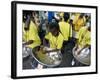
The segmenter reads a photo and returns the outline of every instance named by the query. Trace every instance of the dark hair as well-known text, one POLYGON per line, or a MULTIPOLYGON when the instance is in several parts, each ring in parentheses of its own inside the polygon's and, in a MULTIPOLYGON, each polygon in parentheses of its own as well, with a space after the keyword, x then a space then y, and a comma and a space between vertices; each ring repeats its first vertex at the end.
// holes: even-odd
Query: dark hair
POLYGON ((79 17, 79 18, 83 18, 84 17, 84 13, 81 13, 79 17))
POLYGON ((67 22, 70 16, 69 13, 65 12, 67 13, 64 13, 64 17, 63 15, 64 21, 66 21, 67 22))
POLYGON ((59 24, 56 22, 50 22, 49 25, 49 30, 54 29, 60 30, 59 29, 59 24))
POLYGON ((23 10, 23 20, 25 23, 28 18, 28 16, 31 16, 32 12, 27 10, 23 10))

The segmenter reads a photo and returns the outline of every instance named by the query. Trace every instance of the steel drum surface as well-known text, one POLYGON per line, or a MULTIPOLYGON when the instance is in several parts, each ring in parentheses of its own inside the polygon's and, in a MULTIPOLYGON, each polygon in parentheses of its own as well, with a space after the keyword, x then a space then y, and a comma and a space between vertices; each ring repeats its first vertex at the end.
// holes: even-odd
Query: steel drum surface
POLYGON ((86 65, 90 65, 90 62, 91 58, 90 60, 91 55, 90 54, 90 50, 87 48, 86 48, 82 50, 78 56, 77 53, 73 48, 73 54, 74 58, 78 60, 80 62, 86 65))
MULTIPOLYGON (((40 64, 50 67, 52 67, 60 65, 60 64, 62 60, 62 55, 61 51, 54 51, 47 53, 45 53, 45 51, 43 49, 37 52, 38 53, 34 52, 32 54, 32 55, 40 64)), ((45 50, 54 50, 50 48, 49 48, 45 48, 45 50)))

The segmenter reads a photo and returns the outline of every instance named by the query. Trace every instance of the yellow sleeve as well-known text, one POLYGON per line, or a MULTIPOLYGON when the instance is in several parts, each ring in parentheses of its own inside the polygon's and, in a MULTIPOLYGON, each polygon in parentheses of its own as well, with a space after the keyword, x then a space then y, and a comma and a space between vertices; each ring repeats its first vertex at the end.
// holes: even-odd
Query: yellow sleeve
POLYGON ((86 43, 86 44, 91 45, 91 40, 89 38, 86 43))
POLYGON ((77 31, 77 35, 78 43, 80 43, 81 37, 84 30, 83 29, 82 27, 79 31, 78 33, 77 31))
POLYGON ((79 39, 79 37, 83 34, 86 29, 86 27, 81 27, 81 28, 77 34, 77 38, 79 39))
POLYGON ((35 37, 32 31, 29 33, 29 40, 35 40, 35 37))
POLYGON ((58 45, 57 44, 57 49, 61 49, 63 45, 64 38, 62 34, 60 33, 58 37, 57 43, 58 45))
POLYGON ((64 35, 68 34, 68 37, 72 37, 72 26, 68 23, 67 22, 68 29, 66 30, 66 34, 64 35), (67 34, 67 32, 68 32, 68 33, 67 34))
POLYGON ((29 40, 34 40, 35 35, 34 37, 34 31, 33 27, 35 27, 31 24, 30 23, 29 35, 29 40))
POLYGON ((33 40, 33 43, 29 45, 28 46, 28 47, 33 48, 40 45, 41 43, 40 37, 39 37, 37 29, 35 25, 33 24, 35 23, 31 23, 30 26, 28 38, 28 40, 33 40))
POLYGON ((81 33, 80 29, 78 33, 77 31, 77 39, 79 39, 79 36, 81 33))
POLYGON ((50 32, 45 35, 45 39, 48 39, 49 41, 50 36, 50 32))
POLYGON ((37 29, 35 25, 31 20, 29 32, 29 40, 35 40, 35 41, 39 39, 38 36, 39 38, 37 29))

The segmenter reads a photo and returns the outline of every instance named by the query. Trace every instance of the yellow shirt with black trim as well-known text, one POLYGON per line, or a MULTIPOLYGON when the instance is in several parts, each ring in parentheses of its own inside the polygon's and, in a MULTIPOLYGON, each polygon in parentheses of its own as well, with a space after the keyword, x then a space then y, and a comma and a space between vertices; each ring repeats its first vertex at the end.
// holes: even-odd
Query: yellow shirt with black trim
POLYGON ((60 30, 63 36, 65 41, 68 41, 69 37, 72 37, 72 29, 71 25, 67 22, 62 21, 60 22, 59 23, 60 30))
POLYGON ((50 46, 50 48, 57 49, 61 49, 63 44, 64 38, 60 32, 59 31, 59 35, 56 37, 51 34, 51 32, 49 32, 49 33, 45 35, 45 40, 46 38, 49 42, 50 46))
POLYGON ((82 27, 79 31, 77 35, 78 41, 78 43, 81 48, 88 44, 89 45, 91 45, 91 32, 87 30, 87 29, 86 25, 85 27, 82 27))
MULTIPOLYGON (((24 32, 23 36, 23 40, 26 42, 30 41, 28 40, 33 40, 33 43, 28 45, 26 45, 30 48, 33 48, 40 45, 41 43, 41 41, 38 35, 38 30, 36 26, 33 22, 34 21, 30 21, 29 30, 27 31, 22 31, 24 32)), ((24 30, 24 29, 23 28, 23 30, 24 30)))

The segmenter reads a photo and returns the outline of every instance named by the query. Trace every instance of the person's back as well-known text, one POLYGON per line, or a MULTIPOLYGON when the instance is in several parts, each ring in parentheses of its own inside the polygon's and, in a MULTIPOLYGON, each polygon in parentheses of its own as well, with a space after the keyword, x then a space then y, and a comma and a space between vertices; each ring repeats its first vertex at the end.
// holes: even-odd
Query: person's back
POLYGON ((69 13, 64 13, 63 17, 64 21, 63 20, 59 22, 59 24, 60 30, 63 36, 65 41, 68 41, 69 37, 72 37, 72 28, 70 24, 68 22, 70 16, 69 13))
POLYGON ((63 21, 59 22, 59 24, 60 30, 63 36, 65 41, 67 41, 69 37, 72 37, 72 28, 68 22, 63 21))

